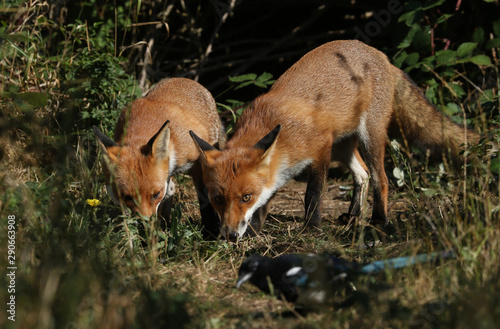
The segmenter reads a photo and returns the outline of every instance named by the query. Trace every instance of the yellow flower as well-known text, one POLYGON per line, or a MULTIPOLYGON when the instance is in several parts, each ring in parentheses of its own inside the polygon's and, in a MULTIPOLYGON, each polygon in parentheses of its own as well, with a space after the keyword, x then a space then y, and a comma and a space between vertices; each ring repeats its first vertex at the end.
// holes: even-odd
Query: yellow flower
POLYGON ((100 205, 101 204, 100 200, 96 199, 88 199, 86 200, 89 205, 93 207, 96 207, 100 205))

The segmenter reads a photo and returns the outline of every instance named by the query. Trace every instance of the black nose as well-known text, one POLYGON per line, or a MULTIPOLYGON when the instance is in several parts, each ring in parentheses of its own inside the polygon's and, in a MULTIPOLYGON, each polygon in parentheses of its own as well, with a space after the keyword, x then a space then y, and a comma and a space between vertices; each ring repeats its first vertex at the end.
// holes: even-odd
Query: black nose
POLYGON ((237 241, 239 234, 237 233, 229 233, 228 236, 228 240, 232 242, 233 242, 237 241))

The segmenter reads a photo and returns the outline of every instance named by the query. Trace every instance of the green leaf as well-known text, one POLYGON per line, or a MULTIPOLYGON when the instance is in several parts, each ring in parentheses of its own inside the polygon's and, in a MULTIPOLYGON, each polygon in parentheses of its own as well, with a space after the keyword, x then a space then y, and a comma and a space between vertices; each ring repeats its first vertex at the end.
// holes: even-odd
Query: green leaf
POLYGON ((458 98, 460 98, 464 96, 466 94, 462 86, 456 83, 452 83, 448 85, 451 87, 451 88, 455 93, 458 98))
POLYGON ((254 85, 262 88, 267 88, 267 84, 263 83, 264 82, 255 81, 254 85))
POLYGON ((425 58, 423 58, 420 62, 420 63, 425 69, 425 65, 430 66, 428 67, 433 67, 435 66, 434 62, 436 61, 436 56, 434 55, 432 55, 425 58))
POLYGON ((500 37, 500 19, 495 21, 494 21, 492 25, 494 33, 497 37, 500 37))
POLYGON ((410 29, 408 33, 401 43, 397 46, 397 48, 402 49, 409 47, 411 45, 413 38, 415 34, 420 28, 417 24, 414 24, 410 29))
POLYGON ((466 43, 462 43, 458 48, 456 52, 458 57, 464 57, 472 53, 473 50, 477 47, 477 43, 473 42, 464 42, 466 43))
POLYGON ((485 103, 490 102, 492 101, 494 97, 494 93, 493 89, 486 89, 488 90, 484 90, 482 94, 481 92, 480 100, 481 106, 483 106, 484 108, 485 103))
POLYGON ((451 65, 455 63, 455 51, 451 50, 443 50, 436 52, 436 60, 438 65, 451 65))
MULTIPOLYGON (((230 108, 234 109, 235 108, 240 107, 246 104, 244 103, 246 102, 240 101, 242 100, 227 99, 226 102, 227 103, 229 104, 230 108)), ((225 105, 223 104, 218 104, 221 105, 225 105)))
POLYGON ((423 26, 418 29, 417 29, 414 35, 412 42, 412 48, 416 51, 420 53, 428 53, 432 51, 431 46, 431 41, 430 39, 431 35, 430 30, 430 26, 423 26))
POLYGON ((450 115, 461 113, 461 109, 457 104, 449 102, 446 106, 445 112, 450 115))
POLYGON ((417 64, 409 66, 404 69, 404 72, 409 73, 414 69, 421 69, 425 71, 426 70, 422 67, 422 63, 417 63, 417 64))
POLYGON ((242 82, 252 80, 252 81, 256 79, 257 78, 257 74, 253 73, 248 73, 250 74, 246 74, 238 76, 233 77, 229 77, 229 80, 232 82, 242 82))
POLYGON ((438 18, 437 23, 438 24, 440 24, 444 22, 453 16, 453 14, 443 14, 438 18))
POLYGON ((397 55, 397 56, 393 61, 393 63, 396 67, 401 68, 402 64, 404 63, 406 58, 408 55, 406 51, 402 51, 401 53, 397 55))
POLYGON ((438 81, 437 83, 436 79, 432 78, 428 80, 423 81, 425 82, 423 83, 429 87, 434 87, 438 86, 438 81))
POLYGON ((265 72, 263 73, 258 77, 257 78, 256 80, 260 82, 264 82, 269 80, 274 76, 270 73, 265 72))
POLYGON ((416 13, 416 11, 411 11, 402 15, 398 18, 398 22, 402 22, 404 21, 407 26, 411 26, 413 24, 416 13))
POLYGON ((247 81, 240 84, 236 87, 235 86, 235 90, 242 88, 251 84, 253 84, 256 82, 252 80, 251 81, 247 81))
POLYGON ((422 7, 422 10, 427 10, 434 7, 438 6, 444 3, 445 0, 434 0, 436 1, 432 1, 428 2, 428 4, 422 7))
POLYGON ((500 47, 500 37, 498 37, 487 41, 485 45, 485 48, 488 49, 500 47))
POLYGON ((428 87, 425 93, 426 98, 434 104, 437 102, 436 92, 436 88, 434 87, 428 87))
POLYGON ((481 27, 479 27, 475 29, 472 36, 472 40, 477 43, 480 43, 484 41, 485 37, 484 29, 481 27))
POLYGON ((476 55, 467 60, 477 65, 481 65, 490 66, 492 65, 491 61, 489 57, 485 55, 476 55))
POLYGON ((413 52, 413 53, 407 55, 405 62, 409 65, 414 65, 418 62, 419 58, 419 54, 417 52, 413 52))
POLYGON ((449 66, 444 69, 444 70, 440 72, 440 75, 443 77, 449 77, 451 78, 455 76, 456 74, 455 70, 455 66, 449 66))

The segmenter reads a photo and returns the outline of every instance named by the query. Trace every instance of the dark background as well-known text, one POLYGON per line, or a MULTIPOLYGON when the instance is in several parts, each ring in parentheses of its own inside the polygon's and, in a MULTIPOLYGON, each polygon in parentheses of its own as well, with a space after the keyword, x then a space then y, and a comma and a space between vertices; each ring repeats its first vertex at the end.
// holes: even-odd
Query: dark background
POLYGON ((270 72, 277 78, 306 52, 331 40, 357 38, 387 53, 390 57, 397 55, 400 42, 406 37, 410 28, 405 21, 398 22, 401 16, 419 6, 422 8, 411 23, 420 25, 426 34, 423 41, 416 36, 409 48, 419 52, 422 57, 441 49, 455 49, 463 42, 471 40, 471 36, 478 27, 482 27, 487 37, 492 31, 491 22, 500 18, 500 9, 498 1, 473 0, 469 1, 414 1, 340 0, 336 1, 302 0, 236 0, 230 8, 231 0, 142 1, 139 8, 136 1, 101 0, 97 1, 60 1, 52 5, 50 15, 61 23, 68 24, 76 20, 85 21, 91 26, 96 23, 115 39, 116 51, 126 58, 126 71, 142 81, 142 87, 154 83, 167 76, 181 76, 197 79, 217 96, 228 87, 228 77, 251 72, 255 73, 270 72), (148 50, 152 56, 144 68, 144 63, 148 50), (438 21, 445 15, 449 15, 444 24, 438 21), (208 45, 213 49, 206 56, 208 45))

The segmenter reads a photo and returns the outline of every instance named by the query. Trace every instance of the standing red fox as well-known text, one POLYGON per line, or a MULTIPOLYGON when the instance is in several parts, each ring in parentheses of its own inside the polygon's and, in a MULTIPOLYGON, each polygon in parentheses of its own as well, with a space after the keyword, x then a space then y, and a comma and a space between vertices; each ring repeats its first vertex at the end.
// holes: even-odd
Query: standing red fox
POLYGON ((354 194, 349 210, 348 216, 358 216, 370 173, 374 196, 372 223, 385 223, 387 219, 388 181, 384 169, 384 156, 387 134, 403 134, 406 139, 415 141, 423 147, 444 150, 449 149, 451 154, 458 157, 460 145, 468 140, 478 140, 476 135, 455 124, 436 110, 425 98, 414 84, 402 71, 391 64, 383 53, 358 41, 333 41, 310 51, 280 77, 267 94, 261 96, 251 103, 238 121, 233 137, 229 140, 224 151, 218 151, 195 134, 191 133, 202 154, 203 177, 208 190, 209 197, 220 218, 221 233, 230 240, 236 239, 244 234, 249 224, 254 231, 259 231, 267 213, 268 203, 276 191, 290 179, 305 169, 310 172, 305 199, 305 217, 309 224, 315 226, 320 224, 320 197, 331 159, 336 159, 347 165, 354 176, 354 194), (368 167, 364 163, 358 153, 358 147, 368 167))
POLYGON ((209 226, 216 222, 214 230, 218 230, 217 216, 207 200, 202 178, 201 166, 198 160, 200 153, 187 133, 192 130, 207 140, 210 145, 218 144, 221 148, 225 141, 225 133, 218 115, 215 102, 209 91, 195 81, 183 78, 172 78, 160 81, 144 98, 138 99, 122 111, 115 130, 114 141, 94 127, 94 131, 98 138, 102 147, 105 173, 108 191, 116 202, 123 203, 134 212, 147 216, 156 214, 163 200, 162 213, 167 218, 170 212, 170 203, 174 188, 171 178, 175 174, 190 171, 199 197, 202 220, 206 230, 212 230, 209 226))

